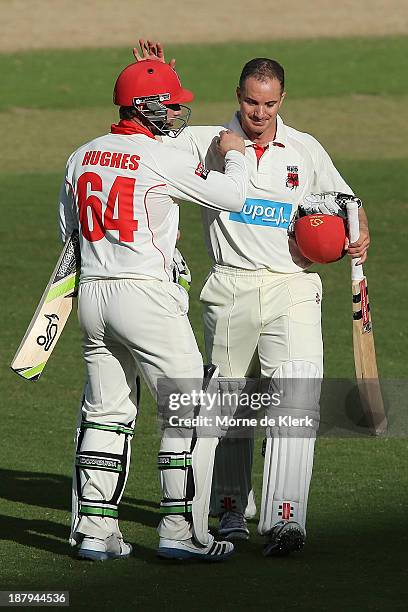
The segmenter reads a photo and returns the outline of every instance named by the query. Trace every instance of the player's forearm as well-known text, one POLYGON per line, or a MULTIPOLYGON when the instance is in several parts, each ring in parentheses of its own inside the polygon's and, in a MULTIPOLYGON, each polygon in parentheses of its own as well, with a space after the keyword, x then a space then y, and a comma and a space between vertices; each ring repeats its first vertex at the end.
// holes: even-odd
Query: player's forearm
POLYGON ((228 151, 225 157, 225 174, 224 178, 227 178, 231 185, 229 189, 222 192, 222 196, 220 201, 221 207, 230 210, 239 212, 241 210, 246 198, 248 185, 249 175, 247 164, 244 156, 237 151, 228 151))
POLYGON ((203 191, 201 205, 220 210, 225 210, 235 212, 240 212, 246 199, 248 183, 248 170, 244 155, 238 151, 232 150, 225 155, 225 172, 211 171, 204 170, 207 174, 206 194, 203 191))
POLYGON ((172 197, 219 210, 240 211, 245 201, 248 183, 248 171, 244 154, 232 149, 225 157, 225 173, 214 171, 210 171, 201 164, 197 164, 195 159, 189 155, 173 155, 171 159, 164 158, 160 160, 162 168, 162 175, 168 186, 168 193, 172 197))

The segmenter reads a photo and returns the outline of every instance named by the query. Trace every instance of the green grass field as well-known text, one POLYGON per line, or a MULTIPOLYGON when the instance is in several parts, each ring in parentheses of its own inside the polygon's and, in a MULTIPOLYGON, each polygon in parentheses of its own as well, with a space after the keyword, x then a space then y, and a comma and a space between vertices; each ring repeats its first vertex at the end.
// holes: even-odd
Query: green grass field
MULTIPOLYGON (((156 460, 159 438, 153 402, 145 390, 133 448, 133 465, 122 509, 122 527, 127 539, 135 544, 135 557, 128 561, 94 566, 74 561, 67 543, 70 515, 70 476, 73 453, 73 434, 84 375, 77 322, 73 315, 39 383, 21 381, 7 368, 53 268, 60 248, 57 236, 56 200, 66 157, 81 143, 108 130, 116 115, 110 100, 115 75, 132 59, 126 48, 77 51, 44 51, 0 56, 3 88, 0 97, 0 121, 3 141, 0 153, 2 295, 1 364, 2 429, 0 495, 0 589, 69 589, 72 609, 107 610, 240 610, 269 610, 368 611, 405 610, 407 529, 407 439, 397 435, 384 439, 319 439, 309 506, 308 542, 303 554, 289 559, 263 559, 255 522, 251 522, 252 540, 238 546, 238 553, 229 562, 217 567, 168 565, 155 559, 159 492, 156 460)), ((405 422, 407 350, 406 344, 407 272, 404 255, 408 214, 405 179, 408 175, 407 72, 408 38, 329 40, 198 47, 186 46, 169 48, 168 56, 174 55, 186 86, 196 92, 192 123, 227 121, 234 108, 234 91, 242 63, 254 56, 273 56, 287 68, 288 99, 281 113, 288 123, 315 135, 331 153, 339 169, 366 204, 373 242, 367 267, 379 365, 383 379, 400 381, 398 404, 405 422)), ((348 261, 320 268, 324 283, 323 313, 326 375, 331 378, 353 377, 348 261)), ((203 246, 199 208, 186 204, 181 213, 181 247, 194 274, 190 315, 201 349, 203 344, 198 294, 210 265, 203 246)), ((260 495, 262 463, 257 451, 254 474, 255 488, 260 495)))

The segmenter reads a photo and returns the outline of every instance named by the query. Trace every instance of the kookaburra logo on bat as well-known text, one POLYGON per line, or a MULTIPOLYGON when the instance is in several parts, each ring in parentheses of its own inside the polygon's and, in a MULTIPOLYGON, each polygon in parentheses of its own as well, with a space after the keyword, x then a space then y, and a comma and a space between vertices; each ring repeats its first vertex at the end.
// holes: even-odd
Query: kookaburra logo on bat
POLYGON ((48 321, 47 328, 46 327, 45 335, 41 335, 37 337, 37 343, 44 348, 45 351, 48 351, 52 345, 57 333, 58 329, 58 324, 55 322, 60 320, 57 314, 46 315, 45 316, 48 321))

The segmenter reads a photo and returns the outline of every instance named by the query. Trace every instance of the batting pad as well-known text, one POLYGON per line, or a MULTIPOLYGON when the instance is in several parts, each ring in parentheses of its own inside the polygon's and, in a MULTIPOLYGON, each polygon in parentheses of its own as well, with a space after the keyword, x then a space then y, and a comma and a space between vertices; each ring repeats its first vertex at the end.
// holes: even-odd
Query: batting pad
POLYGON ((268 407, 267 417, 279 423, 280 416, 284 419, 290 417, 300 423, 305 423, 304 427, 280 425, 268 427, 266 433, 262 495, 258 533, 267 534, 275 524, 283 520, 296 521, 305 529, 308 494, 312 473, 315 439, 319 423, 320 373, 314 364, 300 361, 284 363, 275 373, 272 379, 272 386, 280 395, 280 405, 268 407))
POLYGON ((226 437, 221 440, 216 452, 213 482, 211 497, 211 508, 210 512, 212 516, 219 516, 228 511, 235 511, 244 514, 246 510, 248 503, 249 494, 252 488, 251 479, 251 474, 253 458, 253 438, 230 438, 226 437))
MULTIPOLYGON (((205 547, 209 541, 208 526, 208 516, 215 451, 221 431, 217 427, 213 428, 211 436, 199 427, 189 428, 164 428, 158 462, 163 497, 160 505, 163 516, 158 529, 159 537, 182 540, 192 537, 205 547)), ((203 384, 203 390, 210 394, 215 393, 217 389, 216 379, 218 375, 218 367, 208 365, 203 384)), ((200 405, 195 408, 195 417, 205 413, 206 405, 200 405)))
POLYGON ((118 509, 125 487, 129 472, 131 449, 131 441, 134 431, 134 422, 129 424, 107 423, 102 424, 83 420, 79 432, 75 462, 74 475, 74 485, 72 511, 72 521, 70 543, 74 545, 85 535, 104 539, 113 533, 121 536, 118 524, 118 509))
MULTIPOLYGON (((231 511, 239 512, 248 516, 253 516, 256 511, 252 490, 251 477, 253 458, 253 431, 237 427, 225 430, 216 451, 210 509, 210 515, 215 516, 220 516, 226 512, 231 511)), ((228 402, 228 397, 240 397, 242 393, 250 394, 258 390, 258 380, 219 377, 217 382, 219 390, 223 398, 221 409, 221 414, 237 418, 248 416, 255 416, 247 413, 247 408, 242 409, 237 402, 228 402)))

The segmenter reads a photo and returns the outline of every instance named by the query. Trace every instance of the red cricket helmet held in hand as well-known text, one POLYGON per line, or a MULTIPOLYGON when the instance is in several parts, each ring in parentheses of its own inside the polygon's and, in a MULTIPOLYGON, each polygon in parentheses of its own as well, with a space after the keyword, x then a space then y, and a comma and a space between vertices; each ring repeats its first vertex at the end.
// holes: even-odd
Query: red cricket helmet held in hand
POLYGON ((160 102, 165 105, 183 103, 192 101, 194 97, 192 92, 182 87, 180 80, 176 72, 167 64, 157 60, 145 60, 129 64, 119 75, 115 84, 113 99, 115 104, 119 106, 136 106, 135 100, 153 96, 159 96, 160 102))
POLYGON ((303 216, 296 220, 294 229, 297 244, 303 256, 315 263, 320 263, 325 264, 337 261, 343 257, 346 253, 344 246, 346 237, 346 222, 342 217, 334 215, 322 214, 312 214, 303 216))

